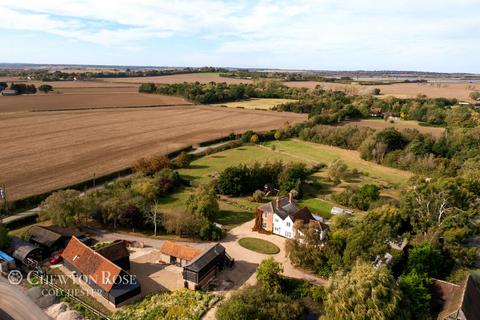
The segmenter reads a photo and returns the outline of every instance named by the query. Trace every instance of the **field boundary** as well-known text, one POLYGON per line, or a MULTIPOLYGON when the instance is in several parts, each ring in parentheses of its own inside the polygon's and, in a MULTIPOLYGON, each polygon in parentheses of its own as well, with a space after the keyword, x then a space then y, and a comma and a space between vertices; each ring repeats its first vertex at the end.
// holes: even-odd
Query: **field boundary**
POLYGON ((174 104, 176 105, 168 104, 149 105, 137 106, 124 106, 102 107, 87 107, 77 108, 55 109, 33 110, 27 111, 30 112, 38 113, 41 112, 55 112, 76 111, 99 110, 105 110, 126 109, 149 108, 175 107, 191 106, 195 104, 192 103, 186 103, 182 104, 174 104))

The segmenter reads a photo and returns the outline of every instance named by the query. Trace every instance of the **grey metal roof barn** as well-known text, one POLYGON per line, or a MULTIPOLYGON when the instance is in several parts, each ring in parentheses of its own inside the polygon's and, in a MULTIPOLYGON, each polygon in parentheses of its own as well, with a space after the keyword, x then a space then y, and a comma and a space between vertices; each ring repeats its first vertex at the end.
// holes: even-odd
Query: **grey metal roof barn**
POLYGON ((37 261, 41 261, 42 253, 42 249, 32 244, 17 237, 12 237, 10 241, 10 250, 13 257, 17 260, 25 264, 29 264, 29 259, 37 261))

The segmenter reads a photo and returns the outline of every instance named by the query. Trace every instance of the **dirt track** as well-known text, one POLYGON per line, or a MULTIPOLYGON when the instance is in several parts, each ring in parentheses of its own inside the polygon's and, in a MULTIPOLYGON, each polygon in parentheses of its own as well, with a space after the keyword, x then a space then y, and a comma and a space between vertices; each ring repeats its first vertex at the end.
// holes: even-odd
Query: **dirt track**
POLYGON ((115 109, 59 112, 21 113, 0 114, 0 183, 6 185, 10 200, 50 190, 90 178, 95 172, 97 176, 129 166, 141 157, 161 153, 165 153, 184 146, 222 136, 234 132, 242 132, 249 129, 264 130, 281 127, 285 122, 295 123, 306 119, 305 115, 286 113, 225 108, 192 105, 188 106, 167 107, 144 109, 115 109))

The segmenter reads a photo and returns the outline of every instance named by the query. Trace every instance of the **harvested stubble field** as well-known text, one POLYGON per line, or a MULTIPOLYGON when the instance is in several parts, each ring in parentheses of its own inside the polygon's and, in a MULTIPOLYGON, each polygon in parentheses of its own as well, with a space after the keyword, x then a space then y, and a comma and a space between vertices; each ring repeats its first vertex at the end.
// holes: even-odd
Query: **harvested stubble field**
POLYGON ((78 109, 118 108, 133 107, 153 107, 192 104, 181 98, 170 96, 147 94, 141 94, 137 92, 123 92, 115 88, 102 91, 100 88, 93 88, 92 91, 87 91, 91 89, 84 89, 77 92, 53 93, 46 94, 40 93, 32 95, 8 96, 0 96, 0 112, 36 111, 55 110, 78 109))
POLYGON ((339 124, 341 126, 347 126, 368 127, 377 130, 381 130, 392 127, 398 130, 409 129, 415 129, 424 134, 430 134, 435 137, 440 137, 444 132, 446 128, 437 127, 423 126, 419 125, 416 121, 398 121, 391 123, 382 119, 363 119, 356 121, 346 121, 339 124))
POLYGON ((250 80, 242 79, 237 79, 225 77, 220 77, 218 73, 190 73, 188 74, 183 74, 162 76, 152 77, 139 77, 117 78, 111 78, 103 79, 103 81, 113 83, 133 83, 137 84, 142 83, 170 84, 176 83, 191 82, 198 82, 202 83, 215 82, 224 82, 229 84, 250 83, 254 81, 250 80))
POLYGON ((111 109, 79 111, 6 113, 0 115, 0 181, 6 185, 11 200, 47 191, 91 178, 130 166, 139 158, 156 154, 169 152, 182 147, 223 136, 233 132, 239 133, 248 130, 266 130, 280 127, 286 122, 295 123, 306 120, 306 115, 297 114, 190 105, 185 106, 138 109, 111 109))
POLYGON ((315 88, 316 85, 319 85, 325 89, 344 91, 350 94, 368 94, 375 88, 379 88, 383 96, 395 96, 401 98, 413 98, 420 94, 424 94, 431 98, 438 98, 442 97, 449 98, 455 98, 467 101, 471 101, 469 94, 475 90, 480 90, 480 84, 470 83, 465 82, 461 83, 402 83, 387 85, 371 85, 343 84, 322 82, 308 81, 300 81, 296 82, 285 82, 286 85, 292 87, 298 87, 315 88))

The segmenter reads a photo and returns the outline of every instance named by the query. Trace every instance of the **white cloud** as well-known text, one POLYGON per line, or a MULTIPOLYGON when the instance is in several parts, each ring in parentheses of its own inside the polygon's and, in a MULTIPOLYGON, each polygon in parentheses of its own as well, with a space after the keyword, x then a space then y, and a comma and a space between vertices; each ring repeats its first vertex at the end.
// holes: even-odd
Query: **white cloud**
POLYGON ((347 56, 350 50, 351 57, 382 53, 382 59, 391 61, 392 57, 401 55, 400 59, 413 58, 417 55, 430 55, 438 57, 451 52, 451 47, 479 51, 480 7, 477 0, 395 0, 387 1, 365 0, 276 0, 247 1, 195 0, 160 1, 156 0, 45 0, 40 4, 35 0, 7 1, 0 6, 0 28, 5 28, 32 31, 40 31, 76 40, 108 46, 135 48, 135 45, 146 46, 145 40, 170 39, 177 37, 193 38, 214 43, 215 47, 210 51, 217 55, 266 54, 265 60, 283 61, 289 58, 306 59, 347 56))

